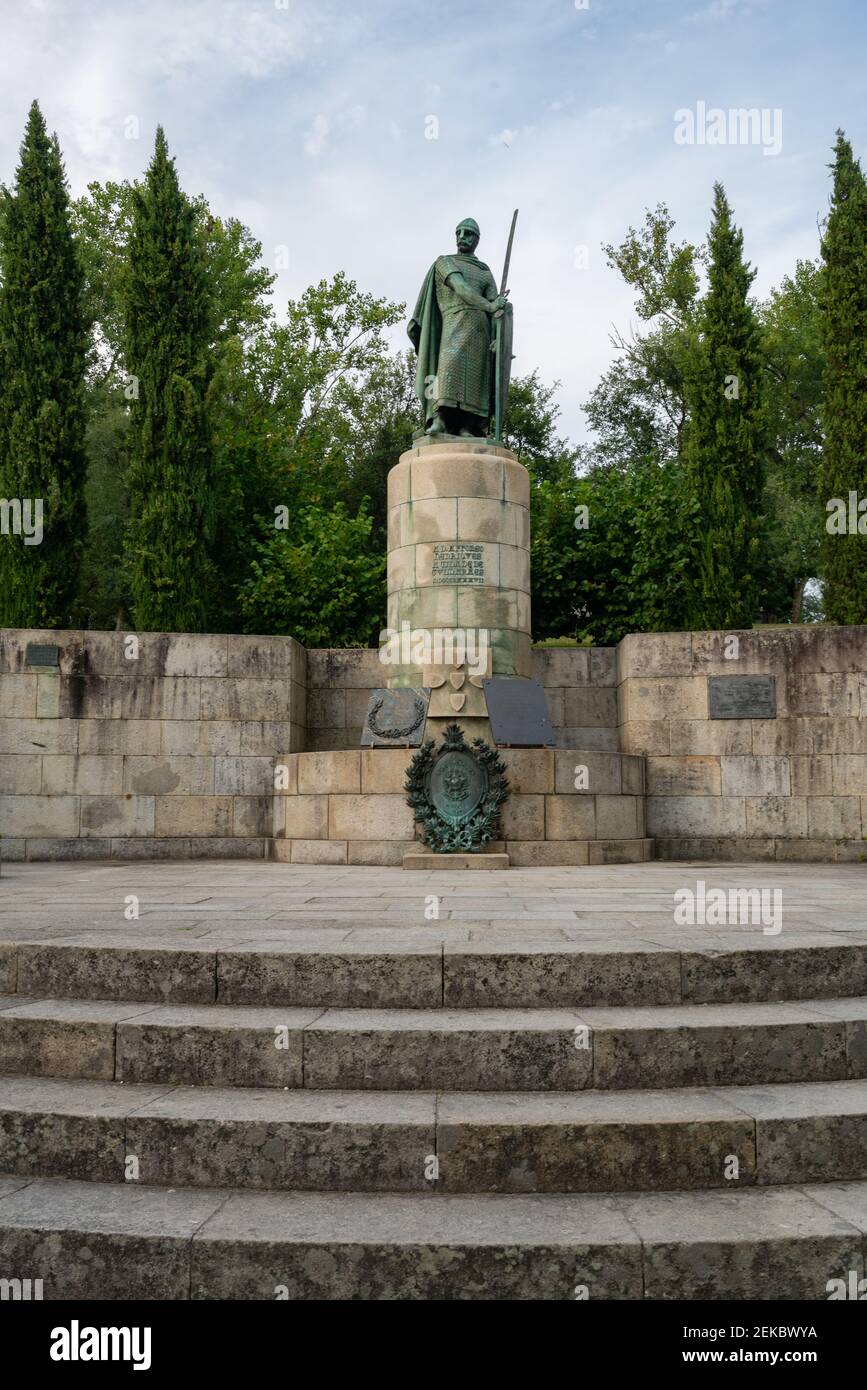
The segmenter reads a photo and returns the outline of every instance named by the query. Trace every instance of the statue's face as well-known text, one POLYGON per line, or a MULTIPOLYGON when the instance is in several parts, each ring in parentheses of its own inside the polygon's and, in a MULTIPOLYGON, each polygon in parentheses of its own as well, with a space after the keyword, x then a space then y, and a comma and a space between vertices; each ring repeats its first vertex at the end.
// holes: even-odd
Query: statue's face
POLYGON ((457 248, 459 252, 466 254, 472 254, 479 242, 479 237, 471 228, 465 227, 460 227, 456 229, 457 248))

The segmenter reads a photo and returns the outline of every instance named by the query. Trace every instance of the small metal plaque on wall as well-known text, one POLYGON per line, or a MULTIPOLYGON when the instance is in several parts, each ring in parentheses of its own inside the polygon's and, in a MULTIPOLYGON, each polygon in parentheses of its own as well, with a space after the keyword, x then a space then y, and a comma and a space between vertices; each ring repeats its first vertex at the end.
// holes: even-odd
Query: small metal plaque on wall
POLYGON ((408 688, 377 688, 370 693, 361 740, 361 747, 418 747, 421 743, 427 714, 430 692, 428 687, 408 688))
POLYGON ((755 675, 709 676, 709 719, 776 719, 776 703, 775 680, 773 676, 755 675))
POLYGON ((28 643, 25 650, 25 665, 33 667, 49 668, 56 669, 60 667, 60 647, 56 645, 28 643))
POLYGON ((540 682, 536 679, 493 677, 483 682, 493 741, 499 746, 522 747, 536 747, 553 746, 556 741, 550 721, 546 697, 540 682))

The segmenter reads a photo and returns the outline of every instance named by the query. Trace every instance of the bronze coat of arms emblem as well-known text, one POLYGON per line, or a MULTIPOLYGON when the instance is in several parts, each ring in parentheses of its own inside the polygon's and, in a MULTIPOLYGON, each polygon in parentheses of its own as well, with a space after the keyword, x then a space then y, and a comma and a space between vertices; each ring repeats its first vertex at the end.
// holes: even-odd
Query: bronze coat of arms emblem
POLYGON ((437 749, 433 740, 426 741, 414 757, 407 771, 406 789, 408 802, 420 827, 423 841, 434 851, 446 853, 476 851, 501 837, 500 809, 509 794, 504 765, 496 750, 479 737, 468 745, 458 724, 450 724, 445 730, 441 745, 437 749))

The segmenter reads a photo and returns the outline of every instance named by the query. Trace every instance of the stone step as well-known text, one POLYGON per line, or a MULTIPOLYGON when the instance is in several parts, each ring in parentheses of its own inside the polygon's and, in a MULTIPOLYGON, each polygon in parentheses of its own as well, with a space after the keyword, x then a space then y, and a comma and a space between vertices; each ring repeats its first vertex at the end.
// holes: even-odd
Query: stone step
POLYGON ((371 928, 335 942, 323 931, 311 931, 312 941, 230 947, 165 945, 166 938, 138 937, 133 945, 129 934, 94 933, 85 939, 0 944, 0 990, 24 995, 125 1000, 170 1004, 218 1003, 295 1007, 415 1008, 604 1007, 768 1001, 867 994, 867 942, 845 934, 792 932, 788 937, 762 937, 757 929, 721 932, 699 927, 678 935, 663 931, 651 941, 623 924, 602 921, 594 941, 567 939, 553 928, 546 934, 473 932, 466 924, 456 931, 371 928))
POLYGON ((518 1090, 627 1089, 855 1079, 867 1076, 867 998, 774 1003, 565 1010, 348 1010, 212 1005, 154 1006, 137 1002, 53 999, 33 1000, 17 995, 0 997, 0 1073, 144 1083, 248 1087, 399 1090, 518 1090))
POLYGON ((340 1193, 320 1194, 195 1191, 0 1177, 0 1237, 6 1277, 41 1281, 44 1300, 184 1299, 241 1300, 599 1300, 827 1300, 831 1295, 857 1297, 867 1252, 867 1182, 717 1192, 571 1196, 448 1196, 340 1193))
POLYGON ((651 1191, 867 1179, 867 1080, 661 1091, 454 1093, 181 1088, 17 1077, 0 1080, 0 1171, 107 1182, 128 1180, 163 1186, 215 1186, 309 1190, 476 1192, 651 1191))

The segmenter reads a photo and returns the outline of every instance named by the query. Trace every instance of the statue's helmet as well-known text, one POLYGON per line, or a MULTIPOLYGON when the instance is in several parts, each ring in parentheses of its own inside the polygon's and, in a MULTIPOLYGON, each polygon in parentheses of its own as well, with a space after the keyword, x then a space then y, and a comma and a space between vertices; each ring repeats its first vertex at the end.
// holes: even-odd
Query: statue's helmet
POLYGON ((480 230, 476 221, 472 218, 465 218, 456 226, 456 232, 457 232, 464 228, 468 229, 474 233, 478 239, 480 236, 480 230))

